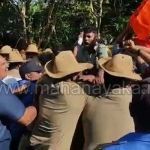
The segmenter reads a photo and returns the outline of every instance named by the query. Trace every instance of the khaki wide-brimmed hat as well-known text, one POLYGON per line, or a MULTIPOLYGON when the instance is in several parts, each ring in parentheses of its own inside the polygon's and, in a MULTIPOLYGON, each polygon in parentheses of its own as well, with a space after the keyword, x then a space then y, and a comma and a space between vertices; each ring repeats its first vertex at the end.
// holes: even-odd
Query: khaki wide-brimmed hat
POLYGON ((61 78, 74 73, 84 71, 82 70, 90 69, 94 66, 93 65, 89 63, 78 63, 75 58, 72 52, 70 51, 63 51, 61 52, 57 55, 53 61, 51 61, 47 62, 45 66, 45 70, 48 76, 52 77, 53 78, 61 78))
POLYGON ((101 68, 109 74, 113 76, 122 77, 134 80, 142 80, 141 76, 138 74, 134 72, 134 66, 133 61, 131 56, 122 54, 118 54, 110 58, 102 58, 99 60, 99 64, 101 68))
POLYGON ((0 50, 0 54, 9 54, 12 50, 12 48, 8 45, 3 46, 0 50))
POLYGON ((9 53, 9 57, 8 62, 11 63, 24 62, 26 62, 26 60, 24 60, 18 50, 14 49, 13 50, 13 51, 9 53))
POLYGON ((53 53, 52 49, 51 48, 47 48, 42 52, 46 52, 53 53))
POLYGON ((39 51, 38 48, 36 44, 32 44, 28 45, 28 46, 26 50, 26 53, 37 53, 38 55, 39 51))

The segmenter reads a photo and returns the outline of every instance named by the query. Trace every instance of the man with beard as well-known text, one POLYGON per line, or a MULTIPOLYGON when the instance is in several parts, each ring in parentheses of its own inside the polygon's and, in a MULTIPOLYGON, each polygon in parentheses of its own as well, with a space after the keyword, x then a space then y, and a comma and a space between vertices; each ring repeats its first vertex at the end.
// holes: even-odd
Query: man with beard
POLYGON ((75 55, 78 62, 82 63, 89 62, 87 63, 92 63, 94 66, 94 68, 87 71, 83 73, 80 77, 81 80, 90 82, 96 84, 94 83, 99 84, 104 82, 103 79, 103 71, 98 71, 99 69, 97 64, 97 60, 103 57, 108 57, 108 49, 105 45, 98 42, 98 37, 97 30, 95 28, 91 27, 88 27, 84 29, 83 42, 83 44, 81 45, 76 46, 74 49, 74 55, 75 55), (97 78, 100 77, 102 78, 97 78))
MULTIPOLYGON (((84 71, 78 76, 77 82, 81 80, 85 82, 81 82, 81 85, 84 89, 87 94, 91 96, 97 96, 101 95, 101 92, 103 87, 99 85, 104 83, 104 71, 101 69, 99 69, 98 60, 98 59, 108 57, 108 48, 104 44, 100 43, 99 39, 96 28, 92 27, 88 27, 83 30, 83 41, 81 45, 78 44, 74 49, 74 51, 73 51, 76 58, 79 63, 92 63, 94 67, 92 69, 84 71)), ((75 149, 79 149, 83 144, 84 139, 83 134, 82 121, 81 116, 78 123, 78 125, 77 130, 76 130, 72 146, 74 150, 75 149), (79 140, 79 136, 80 138, 80 143, 79 140), (78 145, 76 144, 77 142, 78 144, 78 145)))

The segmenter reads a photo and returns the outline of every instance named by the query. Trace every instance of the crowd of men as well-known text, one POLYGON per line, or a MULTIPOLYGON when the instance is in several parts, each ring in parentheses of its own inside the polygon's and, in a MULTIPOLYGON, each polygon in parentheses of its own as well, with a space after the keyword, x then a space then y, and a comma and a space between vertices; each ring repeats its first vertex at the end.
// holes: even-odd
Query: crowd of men
POLYGON ((150 145, 150 124, 149 117, 150 109, 149 84, 150 80, 149 76, 150 48, 142 43, 138 43, 137 39, 132 31, 130 26, 128 26, 126 32, 117 39, 116 43, 111 51, 107 46, 100 42, 97 30, 93 27, 88 27, 84 29, 82 35, 72 51, 61 51, 56 56, 50 48, 40 52, 35 44, 29 44, 27 49, 19 51, 7 45, 0 48, 0 150, 80 150, 128 150, 134 149, 139 150, 148 150, 150 145), (80 128, 77 124, 81 124, 80 128))

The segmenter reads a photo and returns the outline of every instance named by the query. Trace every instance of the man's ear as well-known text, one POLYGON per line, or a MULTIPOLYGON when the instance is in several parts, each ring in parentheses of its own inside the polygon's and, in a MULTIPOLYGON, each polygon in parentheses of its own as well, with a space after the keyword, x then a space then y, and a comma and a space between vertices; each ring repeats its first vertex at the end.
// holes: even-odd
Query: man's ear
POLYGON ((97 41, 98 39, 98 35, 96 34, 95 33, 94 41, 97 41))
POLYGON ((28 73, 26 73, 25 76, 26 79, 29 80, 31 79, 31 75, 28 73))

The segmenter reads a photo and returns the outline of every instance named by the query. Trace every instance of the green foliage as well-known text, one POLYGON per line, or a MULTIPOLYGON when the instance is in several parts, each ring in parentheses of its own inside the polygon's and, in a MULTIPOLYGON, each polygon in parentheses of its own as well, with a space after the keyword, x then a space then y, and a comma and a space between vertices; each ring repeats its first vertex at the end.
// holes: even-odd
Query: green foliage
MULTIPOLYGON (((64 45, 67 49, 72 48, 74 43, 77 39, 78 34, 83 27, 89 25, 96 26, 99 16, 100 9, 99 5, 101 0, 74 0, 70 1, 60 0, 29 0, 25 1, 21 0, 7 0, 0 2, 0 32, 3 32, 9 30, 14 32, 19 35, 23 36, 29 40, 35 42, 40 46, 45 47, 54 47, 64 45), (25 25, 21 16, 21 9, 23 8, 23 4, 25 4, 26 12, 25 21, 25 25), (24 27, 26 24, 26 28, 24 27)), ((139 4, 142 0, 137 0, 133 1, 129 0, 103 0, 102 18, 101 31, 102 35, 109 45, 123 29, 127 23, 130 16, 132 12, 139 4)))
POLYGON ((7 31, 13 31, 15 32, 19 30, 20 32, 21 33, 23 29, 22 24, 20 21, 18 14, 15 9, 10 3, 6 2, 5 1, 5 5, 4 3, 0 3, 0 32, 7 31))
POLYGON ((110 0, 108 4, 104 4, 103 7, 104 11, 103 9, 102 23, 102 27, 101 30, 102 34, 107 41, 108 44, 112 42, 123 29, 124 29, 128 22, 129 18, 133 11, 137 8, 141 1, 141 0, 132 1, 128 0, 110 0))

